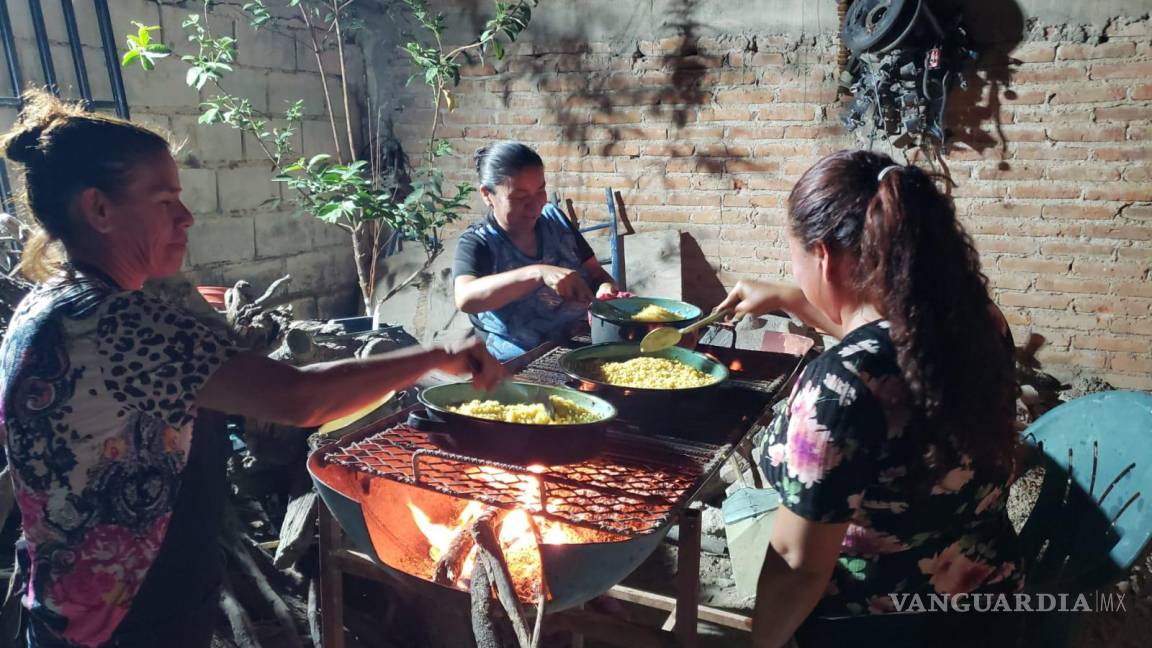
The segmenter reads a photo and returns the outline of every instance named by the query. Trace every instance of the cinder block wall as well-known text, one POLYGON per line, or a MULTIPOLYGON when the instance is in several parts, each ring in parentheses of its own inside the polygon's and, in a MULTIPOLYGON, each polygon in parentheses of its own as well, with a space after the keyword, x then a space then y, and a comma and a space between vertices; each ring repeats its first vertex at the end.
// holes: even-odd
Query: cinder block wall
MULTIPOLYGON (((708 305, 742 277, 780 278, 789 273, 783 228, 786 196, 799 175, 824 153, 858 145, 839 124, 834 3, 828 2, 818 23, 815 8, 793 2, 788 12, 765 13, 767 5, 788 4, 782 0, 757 0, 707 12, 682 1, 657 3, 664 14, 636 17, 643 9, 588 8, 583 21, 558 22, 542 7, 526 41, 512 48, 507 59, 469 66, 440 136, 452 138, 461 154, 451 162, 452 180, 473 181, 470 152, 494 139, 513 138, 531 143, 546 159, 550 186, 575 201, 584 218, 604 218, 603 187, 620 190, 636 230, 675 229, 687 233, 720 282, 684 287, 687 294, 708 305), (645 20, 655 25, 649 37, 628 37, 645 20), (769 31, 790 18, 800 25, 784 34, 769 31)), ((1149 138, 1152 133, 1152 22, 1109 14, 1092 17, 1095 26, 1043 24, 1025 13, 1013 39, 1001 15, 993 14, 980 26, 982 59, 968 89, 951 94, 949 116, 954 145, 944 159, 961 217, 976 241, 996 296, 1020 341, 1034 330, 1049 339, 1040 357, 1047 369, 1067 379, 1078 373, 1101 376, 1118 386, 1152 390, 1152 282, 1152 191, 1149 138)), ((424 87, 402 85, 411 70, 380 47, 370 51, 370 66, 383 92, 401 93, 393 108, 398 131, 410 152, 427 136, 430 106, 424 87)), ((454 2, 473 8, 463 21, 479 25, 484 3, 454 2)))
MULTIPOLYGON (((285 273, 291 273, 295 312, 301 317, 348 315, 359 306, 359 298, 350 240, 343 230, 305 215, 294 215, 292 205, 270 202, 283 196, 281 185, 271 182, 270 166, 256 142, 224 125, 198 125, 199 104, 213 93, 207 85, 200 93, 184 84, 186 65, 172 58, 161 61, 155 70, 145 72, 136 65, 122 71, 132 119, 167 129, 182 146, 178 155, 185 201, 198 219, 191 232, 186 270, 202 285, 230 285, 243 278, 259 292, 285 273)), ((286 13, 266 29, 256 33, 235 7, 225 4, 212 12, 209 24, 215 36, 236 36, 239 47, 236 73, 225 78, 224 88, 251 100, 255 108, 281 113, 291 99, 304 99, 308 119, 295 141, 309 154, 334 151, 317 64, 310 48, 298 47, 293 36, 302 35, 303 22, 286 13)), ((161 38, 175 49, 174 56, 190 52, 181 23, 190 12, 199 12, 201 2, 174 3, 151 0, 116 0, 109 3, 119 60, 134 21, 163 27, 161 38)), ((112 99, 92 1, 75 2, 88 75, 96 99, 112 99)), ((60 2, 43 2, 45 21, 62 96, 79 97, 60 2)), ((44 76, 38 58, 27 2, 7 3, 18 42, 19 61, 26 84, 43 84, 44 76)), ((358 48, 352 47, 350 78, 363 79, 363 58, 358 48)), ((15 118, 15 110, 0 112, 0 127, 7 128, 15 118)), ((334 60, 327 55, 326 70, 339 72, 334 60)), ((338 95, 337 78, 329 77, 330 91, 338 95)))

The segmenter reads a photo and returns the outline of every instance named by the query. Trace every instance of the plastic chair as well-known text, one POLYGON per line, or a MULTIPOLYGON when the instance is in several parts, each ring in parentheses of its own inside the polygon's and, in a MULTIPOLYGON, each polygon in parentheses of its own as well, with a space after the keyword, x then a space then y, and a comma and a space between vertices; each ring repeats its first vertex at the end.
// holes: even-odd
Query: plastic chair
POLYGON ((576 225, 579 232, 584 233, 605 229, 610 229, 610 265, 609 272, 620 289, 624 290, 621 265, 619 261, 621 250, 619 249, 620 241, 618 233, 618 222, 616 206, 612 189, 606 187, 605 192, 606 201, 609 217, 609 221, 581 228, 570 200, 567 201, 567 210, 562 209, 560 195, 554 191, 552 198, 553 205, 568 215, 569 219, 576 225))
MULTIPOLYGON (((1025 431, 1025 439, 1033 445, 1033 459, 1046 470, 1036 503, 1019 535, 1028 591, 1034 593, 1067 593, 1071 597, 1116 582, 1142 557, 1152 536, 1152 457, 1152 395, 1143 392, 1115 391, 1086 395, 1047 412, 1025 431)), ((1042 614, 1028 634, 1039 633, 1037 645, 1066 645, 1075 614, 1042 614)))

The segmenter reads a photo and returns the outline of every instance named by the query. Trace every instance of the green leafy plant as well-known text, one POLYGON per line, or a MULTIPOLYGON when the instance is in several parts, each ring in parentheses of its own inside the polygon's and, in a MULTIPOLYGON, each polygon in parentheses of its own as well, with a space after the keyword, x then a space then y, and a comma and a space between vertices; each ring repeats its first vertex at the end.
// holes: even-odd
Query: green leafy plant
MULTIPOLYGON (((226 90, 226 76, 232 72, 239 44, 234 38, 213 36, 207 22, 212 0, 203 0, 201 13, 190 15, 182 24, 194 52, 179 57, 188 67, 186 84, 198 90, 208 87, 214 91, 202 104, 199 123, 228 125, 253 137, 271 164, 274 181, 284 183, 302 210, 325 222, 345 228, 351 236, 360 289, 368 313, 376 302, 386 300, 418 278, 442 251, 442 228, 460 218, 475 187, 463 183, 445 191, 443 172, 435 166, 439 159, 452 153, 451 143, 436 136, 442 113, 457 107, 452 90, 460 83, 460 71, 469 52, 503 58, 505 48, 500 39, 515 40, 527 27, 538 0, 495 2, 495 14, 478 38, 467 44, 449 49, 444 45, 445 15, 430 11, 423 0, 399 0, 425 38, 406 43, 403 48, 418 71, 408 80, 420 76, 436 95, 428 145, 421 156, 425 163, 407 174, 408 182, 389 182, 376 150, 367 160, 357 160, 353 125, 350 121, 350 87, 345 50, 346 34, 362 24, 351 12, 356 0, 283 0, 282 7, 296 10, 305 23, 308 42, 320 71, 335 155, 297 151, 292 142, 305 113, 302 101, 292 102, 280 116, 280 125, 273 125, 271 117, 254 110, 251 101, 226 90), (400 240, 418 241, 427 255, 423 266, 381 296, 374 295, 378 260, 400 240), (321 53, 330 48, 337 50, 343 118, 336 116, 326 68, 321 53)), ((172 50, 150 39, 156 28, 133 22, 138 32, 128 36, 128 49, 121 63, 126 66, 136 61, 146 70, 154 69, 156 60, 169 55, 172 50)), ((254 29, 265 28, 274 18, 266 0, 254 0, 241 7, 254 29)))

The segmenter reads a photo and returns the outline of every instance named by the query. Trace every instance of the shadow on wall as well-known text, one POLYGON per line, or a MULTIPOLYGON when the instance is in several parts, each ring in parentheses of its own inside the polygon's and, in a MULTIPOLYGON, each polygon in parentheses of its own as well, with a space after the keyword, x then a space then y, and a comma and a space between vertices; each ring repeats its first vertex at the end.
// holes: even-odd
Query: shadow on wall
MULTIPOLYGON (((973 48, 979 52, 979 57, 966 77, 968 81, 967 89, 955 88, 949 96, 949 104, 946 114, 946 129, 950 143, 960 143, 980 153, 997 146, 1001 152, 1001 159, 1005 158, 1007 141, 1001 123, 1001 99, 1016 99, 1016 93, 1011 88, 1013 67, 1021 62, 1010 57, 1010 53, 1024 40, 1025 16, 1015 0, 961 0, 959 3, 973 48)), ((1001 161, 1001 168, 1006 169, 1008 163, 1001 161)))
MULTIPOLYGON (((583 34, 555 34, 539 22, 529 27, 536 54, 497 78, 505 105, 510 104, 513 87, 527 78, 557 92, 543 93, 549 104, 540 110, 561 127, 563 140, 581 147, 583 151, 595 155, 620 154, 620 144, 636 139, 649 140, 643 126, 629 123, 633 109, 641 109, 658 123, 670 121, 678 128, 684 127, 693 117, 694 109, 706 103, 711 95, 703 86, 706 72, 720 63, 719 57, 702 54, 698 47, 700 23, 695 17, 698 0, 673 0, 667 7, 662 28, 673 33, 674 45, 661 47, 661 52, 646 52, 638 45, 631 55, 630 72, 612 69, 588 54, 588 37, 583 34), (545 54, 572 54, 571 58, 558 60, 545 54)), ((485 7, 471 4, 469 22, 483 24, 485 7)), ((647 3, 634 3, 633 20, 638 21, 640 12, 647 10, 647 3)))

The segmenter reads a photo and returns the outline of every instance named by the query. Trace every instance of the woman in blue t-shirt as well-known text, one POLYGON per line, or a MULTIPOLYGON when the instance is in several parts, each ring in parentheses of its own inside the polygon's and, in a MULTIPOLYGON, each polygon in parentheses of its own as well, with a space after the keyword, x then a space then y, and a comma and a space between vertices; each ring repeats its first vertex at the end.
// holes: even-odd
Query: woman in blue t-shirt
POLYGON ((491 210, 484 219, 470 227, 461 237, 453 268, 456 306, 468 316, 492 355, 502 361, 510 360, 544 342, 568 338, 585 320, 588 305, 594 299, 617 291, 611 276, 600 266, 587 242, 561 211, 548 202, 543 162, 536 152, 522 143, 506 141, 478 150, 475 161, 482 199, 491 210))

